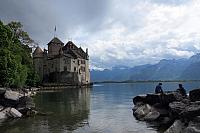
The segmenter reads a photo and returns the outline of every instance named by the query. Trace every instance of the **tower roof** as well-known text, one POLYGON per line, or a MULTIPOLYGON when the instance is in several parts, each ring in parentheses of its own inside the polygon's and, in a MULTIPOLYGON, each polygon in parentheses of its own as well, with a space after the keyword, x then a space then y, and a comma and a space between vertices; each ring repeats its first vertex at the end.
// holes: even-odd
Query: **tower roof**
POLYGON ((33 53, 36 54, 43 53, 42 49, 41 49, 38 45, 33 53))
POLYGON ((64 44, 61 40, 56 37, 55 37, 46 45, 52 44, 50 43, 59 44, 63 44, 64 46, 64 44))
POLYGON ((78 48, 72 41, 68 41, 64 47, 63 46, 63 50, 70 49, 78 49, 78 48))
POLYGON ((33 56, 36 57, 43 57, 43 51, 42 50, 38 45, 33 53, 33 56))

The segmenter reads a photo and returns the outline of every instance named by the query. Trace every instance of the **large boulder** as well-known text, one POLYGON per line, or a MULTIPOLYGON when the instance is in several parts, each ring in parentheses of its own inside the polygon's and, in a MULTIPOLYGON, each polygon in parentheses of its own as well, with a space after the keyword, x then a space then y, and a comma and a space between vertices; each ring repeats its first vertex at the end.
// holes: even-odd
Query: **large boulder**
POLYGON ((191 90, 189 93, 189 97, 191 101, 200 101, 200 89, 193 89, 195 90, 191 90))
POLYGON ((162 107, 158 106, 154 105, 153 107, 152 105, 152 111, 156 111, 159 112, 161 117, 168 117, 169 116, 169 112, 168 107, 166 107, 160 106, 162 107))
POLYGON ((200 101, 196 101, 196 102, 185 103, 181 102, 173 102, 169 104, 170 111, 174 117, 177 117, 181 118, 190 119, 188 120, 192 119, 196 116, 200 115, 200 101))
POLYGON ((195 101, 197 102, 192 102, 184 108, 184 109, 180 114, 180 116, 184 118, 191 119, 195 117, 195 116, 199 116, 200 114, 200 101, 195 101))
POLYGON ((162 102, 160 101, 161 99, 161 95, 163 94, 147 94, 146 99, 146 103, 151 104, 149 105, 154 105, 154 104, 162 102))
POLYGON ((187 133, 200 133, 200 116, 195 117, 192 121, 189 122, 188 127, 182 132, 187 133))
POLYGON ((17 107, 18 108, 27 108, 32 109, 30 108, 35 108, 35 104, 33 100, 33 98, 27 96, 23 96, 25 97, 22 97, 19 99, 19 103, 17 107))
POLYGON ((189 105, 182 102, 174 101, 176 102, 173 102, 169 104, 169 108, 171 113, 174 117, 179 117, 181 113, 186 107, 187 106, 189 105))
POLYGON ((137 105, 139 103, 146 103, 146 95, 139 95, 135 97, 134 96, 133 101, 134 105, 137 105))
POLYGON ((151 111, 153 112, 149 112, 144 118, 144 120, 149 121, 154 121, 159 118, 160 114, 160 113, 156 111, 151 111))
POLYGON ((168 128, 164 133, 182 133, 185 128, 184 123, 179 120, 176 120, 173 124, 173 125, 168 128))
POLYGON ((144 104, 146 105, 143 105, 137 108, 137 110, 133 113, 136 118, 139 119, 140 119, 146 116, 151 110, 151 106, 148 104, 144 104))
POLYGON ((19 100, 19 99, 21 95, 21 94, 15 91, 7 90, 4 95, 5 98, 8 99, 16 101, 19 100))
POLYGON ((30 113, 28 112, 31 112, 34 108, 35 110, 35 104, 32 98, 31 97, 23 96, 25 97, 21 97, 19 100, 19 103, 16 109, 21 113, 26 116, 30 113))
POLYGON ((19 111, 14 108, 11 108, 9 112, 10 114, 13 118, 17 118, 22 117, 22 115, 19 111))
POLYGON ((145 98, 145 96, 135 97, 135 101, 133 102, 138 101, 142 101, 148 104, 152 105, 156 104, 160 104, 164 106, 168 106, 169 104, 170 103, 174 101, 181 101, 183 98, 181 94, 177 92, 173 92, 175 91, 171 92, 167 92, 163 94, 147 94, 145 98))
POLYGON ((5 111, 1 110, 0 113, 0 119, 4 119, 8 118, 8 117, 5 111))

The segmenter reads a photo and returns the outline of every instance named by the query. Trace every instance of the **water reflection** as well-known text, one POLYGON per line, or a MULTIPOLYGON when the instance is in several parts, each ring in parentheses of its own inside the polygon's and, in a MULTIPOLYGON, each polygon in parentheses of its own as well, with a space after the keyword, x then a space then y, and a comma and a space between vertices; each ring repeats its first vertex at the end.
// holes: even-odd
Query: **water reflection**
MULTIPOLYGON (((103 133, 119 133, 136 132, 142 133, 146 132, 151 133, 160 132, 160 128, 157 128, 155 124, 147 123, 142 121, 138 121, 133 117, 132 106, 133 108, 132 98, 137 95, 141 94, 150 93, 154 92, 154 89, 157 83, 134 83, 132 84, 104 84, 96 85, 91 89, 86 88, 80 89, 67 89, 59 91, 53 92, 43 92, 38 94, 35 98, 36 105, 39 110, 43 112, 49 112, 52 114, 45 116, 39 116, 33 117, 14 120, 7 120, 3 122, 0 121, 0 132, 11 133, 62 133, 69 132, 88 133, 92 132, 103 133)), ((192 89, 200 87, 200 82, 190 82, 186 83, 182 83, 187 90, 187 92, 192 89)), ((177 89, 179 83, 170 83, 163 83, 163 88, 165 91, 177 89)))
POLYGON ((88 88, 82 88, 80 89, 66 89, 61 91, 55 92, 51 92, 39 93, 35 98, 35 102, 37 107, 40 111, 49 113, 49 115, 45 116, 37 116, 33 118, 27 118, 16 120, 8 120, 1 123, 0 127, 1 131, 5 131, 6 133, 29 132, 38 132, 42 133, 49 132, 56 132, 71 131, 83 126, 87 126, 89 124, 88 121, 88 116, 90 112, 90 89, 88 88))

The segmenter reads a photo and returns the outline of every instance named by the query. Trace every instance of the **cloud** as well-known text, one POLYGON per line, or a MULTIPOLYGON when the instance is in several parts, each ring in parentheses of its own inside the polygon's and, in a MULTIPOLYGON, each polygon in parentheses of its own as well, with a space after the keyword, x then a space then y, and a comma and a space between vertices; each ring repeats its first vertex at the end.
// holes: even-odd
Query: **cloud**
POLYGON ((66 43, 70 37, 75 43, 84 48, 88 47, 91 61, 91 66, 94 68, 110 68, 116 65, 123 65, 132 66, 149 63, 155 63, 164 58, 168 59, 177 58, 187 58, 200 51, 200 1, 192 0, 139 0, 122 0, 124 1, 116 0, 60 0, 56 1, 52 0, 33 0, 29 1, 23 0, 19 1, 13 0, 8 0, 6 1, 2 1, 0 7, 0 16, 3 21, 8 22, 11 20, 18 20, 22 22, 26 31, 28 31, 34 40, 38 41, 41 47, 45 47, 48 42, 53 36, 54 25, 57 25, 57 36, 66 43))

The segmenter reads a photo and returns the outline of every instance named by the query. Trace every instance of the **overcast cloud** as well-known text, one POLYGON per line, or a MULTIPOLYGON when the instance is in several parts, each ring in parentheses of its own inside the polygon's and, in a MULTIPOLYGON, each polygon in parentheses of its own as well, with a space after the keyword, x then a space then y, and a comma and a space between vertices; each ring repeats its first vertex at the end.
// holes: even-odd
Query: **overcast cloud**
POLYGON ((91 61, 91 68, 111 68, 112 66, 121 65, 132 66, 149 63, 155 63, 164 58, 169 59, 187 58, 199 52, 200 48, 200 1, 196 0, 55 0, 0 0, 0 19, 7 23, 13 20, 21 21, 25 29, 30 35, 43 49, 52 38, 54 34, 54 27, 56 24, 57 30, 56 35, 65 43, 71 38, 79 46, 84 48, 88 47, 91 61))

